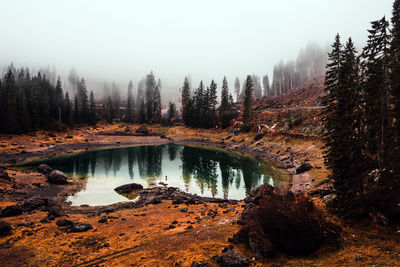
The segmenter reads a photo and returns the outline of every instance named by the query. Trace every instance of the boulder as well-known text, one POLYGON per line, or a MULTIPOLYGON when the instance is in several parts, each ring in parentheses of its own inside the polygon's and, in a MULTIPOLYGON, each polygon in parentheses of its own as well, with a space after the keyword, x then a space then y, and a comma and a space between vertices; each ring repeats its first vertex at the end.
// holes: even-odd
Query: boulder
POLYGON ((247 258, 237 251, 230 249, 228 249, 220 255, 217 259, 217 262, 223 267, 241 267, 247 266, 251 265, 247 258))
POLYGON ((59 219, 61 220, 57 220, 56 225, 60 227, 71 226, 75 224, 71 221, 67 219, 59 219))
POLYGON ((304 173, 305 172, 310 170, 311 168, 312 170, 312 166, 308 163, 303 163, 305 164, 301 164, 296 170, 296 174, 304 173))
POLYGON ((68 176, 64 173, 58 170, 55 170, 51 172, 50 175, 48 175, 47 179, 49 183, 56 184, 66 184, 68 179, 68 176))
POLYGON ((73 225, 70 229, 71 232, 85 232, 91 229, 93 229, 93 227, 88 223, 77 223, 73 225))
POLYGON ((146 135, 150 134, 149 133, 149 131, 147 127, 143 125, 139 127, 135 132, 139 134, 146 135))
POLYGON ((16 205, 12 205, 14 206, 8 206, 1 211, 1 215, 0 217, 10 217, 17 216, 22 214, 22 210, 20 206, 16 205))
POLYGON ((6 236, 11 234, 11 230, 12 230, 10 223, 4 221, 0 221, 0 236, 3 237, 1 236, 6 236))
POLYGON ((128 184, 117 187, 114 189, 117 193, 122 194, 129 194, 133 192, 134 191, 138 191, 143 189, 143 186, 139 184, 133 183, 129 184, 128 184))
POLYGON ((37 209, 44 206, 48 206, 48 199, 38 198, 31 198, 33 199, 29 199, 23 202, 22 206, 23 210, 28 211, 36 210, 37 209))
POLYGON ((41 173, 46 174, 44 175, 49 175, 53 170, 52 168, 45 164, 40 164, 38 167, 38 171, 41 173))

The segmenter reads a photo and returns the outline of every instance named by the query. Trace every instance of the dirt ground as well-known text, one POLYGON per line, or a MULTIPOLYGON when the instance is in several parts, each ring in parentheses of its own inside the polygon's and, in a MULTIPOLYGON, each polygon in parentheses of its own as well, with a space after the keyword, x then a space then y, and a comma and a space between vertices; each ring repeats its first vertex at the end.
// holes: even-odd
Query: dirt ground
MULTIPOLYGON (((66 209, 66 214, 53 220, 46 219, 49 213, 38 209, 21 215, 2 219, 12 224, 12 235, 0 238, 0 266, 161 266, 190 266, 193 261, 200 262, 206 260, 209 266, 217 265, 212 257, 229 244, 228 240, 240 227, 236 222, 242 209, 242 202, 232 203, 173 204, 168 200, 158 204, 151 204, 143 207, 119 208, 108 209, 104 207, 95 210, 83 207, 66 209), (80 233, 68 232, 54 223, 60 219, 66 219, 76 222, 86 222, 92 225, 93 229, 80 233), (217 211, 217 216, 210 216, 209 210, 217 211), (102 217, 106 217, 106 222, 98 222, 102 217), (182 207, 187 207, 188 211, 181 211, 182 207), (167 229, 173 224, 175 228, 167 229)), ((297 193, 311 188, 317 183, 327 178, 329 173, 324 167, 322 153, 323 143, 316 138, 306 138, 289 136, 268 132, 258 141, 253 140, 257 133, 235 134, 231 131, 209 130, 195 130, 180 126, 171 127, 149 126, 150 131, 159 135, 151 136, 137 136, 125 135, 126 125, 115 124, 55 133, 41 132, 31 135, 12 136, 0 135, 0 164, 7 166, 27 159, 49 157, 56 155, 106 147, 131 145, 173 143, 214 146, 271 160, 277 168, 283 163, 289 160, 297 164, 308 162, 314 167, 311 171, 293 177, 290 188, 297 193)), ((369 222, 347 222, 341 221, 331 215, 326 215, 343 227, 340 248, 322 248, 314 254, 304 258, 294 258, 283 255, 270 259, 264 259, 254 254, 243 246, 234 244, 234 248, 244 254, 254 266, 400 266, 400 236, 396 229, 376 225, 369 222)), ((81 183, 76 181, 64 186, 54 186, 48 185, 43 175, 38 173, 27 173, 9 168, 8 173, 13 182, 0 179, 0 208, 23 202, 27 196, 31 197, 36 192, 45 192, 56 202, 62 202, 69 193, 80 189, 81 183)), ((324 199, 315 198, 315 202, 323 209, 324 199)), ((293 169, 281 170, 293 174, 293 169)), ((139 125, 134 125, 129 128, 136 129, 139 125)))

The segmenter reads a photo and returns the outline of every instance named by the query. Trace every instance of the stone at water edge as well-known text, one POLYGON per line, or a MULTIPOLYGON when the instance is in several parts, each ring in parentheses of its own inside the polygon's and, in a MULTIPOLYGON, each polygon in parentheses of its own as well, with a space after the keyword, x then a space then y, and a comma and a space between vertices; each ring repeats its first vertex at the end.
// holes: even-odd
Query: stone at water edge
POLYGON ((143 188, 143 186, 139 184, 134 183, 128 184, 117 187, 113 190, 119 193, 126 194, 128 194, 134 191, 142 190, 143 188))
POLYGON ((64 173, 58 170, 54 170, 56 171, 52 171, 48 177, 47 178, 47 179, 49 183, 58 184, 66 184, 68 180, 68 176, 64 173))
POLYGON ((308 163, 303 163, 305 164, 301 164, 296 170, 296 174, 300 174, 304 172, 308 171, 312 169, 312 166, 308 163))
POLYGON ((53 170, 52 168, 45 164, 40 164, 38 167, 38 171, 41 173, 46 174, 44 175, 49 175, 53 170))

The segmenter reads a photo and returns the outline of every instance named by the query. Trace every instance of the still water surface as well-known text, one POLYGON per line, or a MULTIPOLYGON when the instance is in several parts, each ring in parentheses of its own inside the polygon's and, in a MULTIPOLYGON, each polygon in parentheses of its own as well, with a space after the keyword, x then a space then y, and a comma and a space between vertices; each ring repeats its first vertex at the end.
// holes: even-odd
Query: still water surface
POLYGON ((253 188, 265 183, 277 185, 287 180, 285 176, 267 163, 261 160, 226 151, 197 147, 177 145, 157 145, 149 146, 126 147, 84 152, 62 157, 56 157, 43 162, 54 168, 60 170, 69 175, 86 179, 86 185, 84 189, 68 198, 72 205, 105 205, 128 200, 127 198, 115 192, 113 188, 128 183, 138 183, 146 187, 150 187, 162 182, 170 186, 177 187, 186 192, 203 196, 234 199, 243 199, 253 188))

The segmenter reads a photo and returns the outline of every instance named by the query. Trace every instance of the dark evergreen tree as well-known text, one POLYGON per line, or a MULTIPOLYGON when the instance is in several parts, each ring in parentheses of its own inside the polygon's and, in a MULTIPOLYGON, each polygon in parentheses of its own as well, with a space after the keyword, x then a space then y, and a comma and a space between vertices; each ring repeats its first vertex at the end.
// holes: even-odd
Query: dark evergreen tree
POLYGON ((177 119, 177 112, 175 103, 174 103, 170 101, 169 103, 168 114, 168 121, 170 124, 175 120, 177 119))
POLYGON ((93 91, 91 91, 90 94, 90 109, 89 118, 89 122, 91 125, 95 125, 96 123, 96 106, 93 91))
POLYGON ((14 74, 10 68, 4 78, 3 90, 2 99, 4 99, 3 103, 4 105, 3 109, 4 113, 3 115, 7 120, 3 121, 4 125, 2 127, 5 133, 20 133, 20 127, 18 123, 17 114, 17 94, 14 74))
MULTIPOLYGON (((153 96, 153 109, 152 107, 153 113, 153 122, 158 123, 160 123, 162 114, 161 113, 161 97, 160 92, 158 84, 155 88, 153 96)), ((160 81, 159 79, 159 84, 161 85, 160 81)))
POLYGON ((223 82, 221 94, 221 104, 219 110, 219 114, 222 128, 225 128, 229 126, 232 118, 232 111, 229 99, 229 90, 226 77, 224 77, 223 82))
POLYGON ((182 117, 183 121, 186 126, 190 126, 192 121, 191 106, 188 104, 191 102, 190 89, 190 85, 189 81, 187 77, 185 77, 182 89, 181 90, 181 103, 182 109, 181 114, 182 112, 182 117))
POLYGON ((217 124, 217 111, 216 113, 218 101, 217 100, 217 84, 212 79, 207 95, 207 119, 207 128, 215 127, 217 124))
POLYGON ((146 76, 146 90, 145 94, 146 100, 146 121, 151 123, 153 120, 154 111, 153 110, 153 100, 154 92, 156 85, 155 77, 154 76, 153 72, 152 72, 146 76))
POLYGON ((71 127, 73 126, 73 118, 72 103, 69 97, 69 96, 68 92, 65 93, 64 106, 65 104, 64 117, 63 115, 64 119, 63 120, 65 124, 71 127))
POLYGON ((246 79, 246 83, 245 87, 243 109, 243 126, 245 130, 249 130, 250 125, 251 108, 252 104, 253 92, 253 83, 252 76, 250 75, 248 75, 246 79))
POLYGON ((79 109, 79 106, 78 95, 75 95, 74 102, 74 103, 73 120, 75 124, 78 123, 82 122, 81 121, 79 109))
POLYGON ((128 87, 127 98, 126 115, 126 121, 129 123, 133 123, 134 121, 134 107, 133 90, 133 85, 132 81, 130 81, 128 87))

